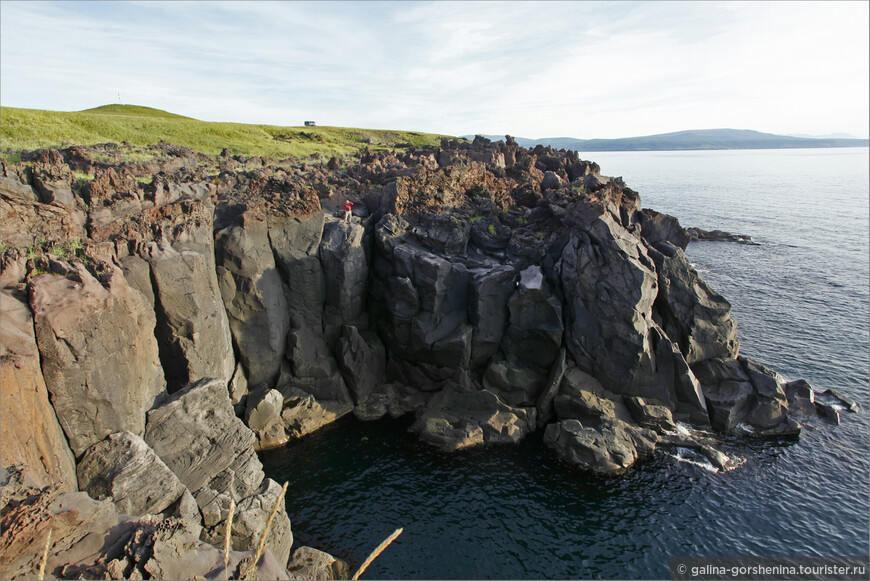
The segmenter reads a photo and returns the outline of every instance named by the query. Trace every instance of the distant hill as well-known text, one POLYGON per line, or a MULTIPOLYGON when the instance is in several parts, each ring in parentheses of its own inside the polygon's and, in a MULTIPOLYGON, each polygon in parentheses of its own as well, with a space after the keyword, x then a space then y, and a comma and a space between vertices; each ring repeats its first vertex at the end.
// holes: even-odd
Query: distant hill
MULTIPOLYGON (((755 149, 818 148, 851 147, 870 147, 870 139, 806 138, 778 135, 749 130, 723 129, 709 129, 707 130, 692 130, 638 137, 615 139, 580 139, 565 137, 534 139, 515 137, 516 142, 522 147, 533 147, 539 145, 582 151, 633 151, 755 149)), ((503 140, 505 136, 483 135, 492 140, 503 140)), ((474 139, 474 135, 464 137, 474 139)))
POLYGON ((114 115, 137 116, 180 119, 192 119, 192 118, 149 107, 132 105, 118 104, 109 104, 81 111, 81 113, 88 113, 114 115))

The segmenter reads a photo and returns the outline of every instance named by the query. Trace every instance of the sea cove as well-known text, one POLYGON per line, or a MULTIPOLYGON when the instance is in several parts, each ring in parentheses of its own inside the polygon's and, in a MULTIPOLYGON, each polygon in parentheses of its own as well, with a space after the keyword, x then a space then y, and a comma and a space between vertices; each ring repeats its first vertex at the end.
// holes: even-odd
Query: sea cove
POLYGON ((742 350, 791 378, 804 377, 820 389, 838 388, 864 405, 858 414, 842 415, 843 423, 834 429, 820 419, 807 423, 798 440, 730 441, 725 450, 745 461, 736 471, 715 473, 708 462, 688 452, 662 453, 617 477, 595 477, 550 460, 539 438, 530 437, 515 447, 491 448, 448 455, 431 450, 406 432, 410 421, 371 425, 353 420, 327 428, 299 443, 263 455, 266 473, 293 482, 287 498, 288 513, 311 544, 323 544, 330 552, 362 555, 395 527, 405 526, 403 537, 371 566, 377 578, 667 578, 671 555, 859 555, 868 553, 868 327, 868 173, 866 150, 595 153, 604 173, 621 176, 640 191, 646 206, 679 217, 682 224, 749 234, 760 246, 705 242, 690 243, 685 253, 712 286, 729 298, 739 326, 742 350))

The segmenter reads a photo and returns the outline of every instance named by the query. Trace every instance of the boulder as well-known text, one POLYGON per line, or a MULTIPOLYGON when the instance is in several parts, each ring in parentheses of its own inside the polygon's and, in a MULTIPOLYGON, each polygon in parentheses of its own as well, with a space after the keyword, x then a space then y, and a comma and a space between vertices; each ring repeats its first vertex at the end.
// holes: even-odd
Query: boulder
POLYGON ((299 438, 333 422, 352 411, 354 405, 348 401, 341 401, 319 400, 307 392, 294 388, 289 388, 284 393, 284 407, 281 416, 285 428, 290 438, 299 438))
POLYGON ((3 176, 0 176, 0 194, 4 197, 15 198, 29 202, 37 202, 39 199, 37 194, 30 185, 21 182, 15 179, 3 176))
POLYGON ((842 406, 851 413, 857 412, 860 408, 859 404, 850 397, 835 389, 826 389, 822 394, 828 399, 833 399, 836 404, 842 406))
POLYGON ((429 395, 399 383, 379 384, 363 399, 359 401, 353 412, 358 419, 365 421, 379 420, 386 416, 396 419, 403 415, 421 410, 427 405, 429 395))
POLYGON ((196 496, 198 491, 218 477, 231 471, 234 476, 233 487, 225 487, 238 499, 255 494, 264 478, 261 464, 254 451, 256 436, 235 414, 224 381, 217 379, 202 379, 175 393, 160 405, 148 412, 144 440, 188 489, 196 496))
POLYGON ((422 440, 445 450, 455 450, 480 444, 509 443, 516 443, 535 429, 536 410, 532 408, 522 408, 509 406, 495 394, 487 390, 472 392, 457 391, 451 388, 446 388, 432 397, 427 406, 418 417, 411 430, 419 435, 422 440))
POLYGON ((250 395, 247 399, 247 409, 245 415, 245 423, 257 435, 257 444, 255 448, 259 451, 279 447, 285 444, 289 439, 284 427, 281 415, 283 408, 284 398, 281 392, 273 389, 269 390, 264 388, 250 395))
MULTIPOLYGON (((293 540, 290 520, 286 512, 285 503, 281 486, 271 479, 265 479, 256 494, 246 498, 238 503, 232 529, 232 547, 236 550, 255 550, 265 529, 267 521, 277 501, 279 507, 268 532, 266 544, 281 564, 288 561, 293 540)), ((224 541, 225 530, 218 526, 206 540, 217 546, 221 546, 224 541)))
POLYGON ((132 515, 159 514, 178 501, 187 489, 140 437, 127 431, 123 431, 110 435, 86 450, 76 468, 80 489, 96 500, 111 499, 119 513, 132 515))
POLYGON ((806 380, 801 379, 786 383, 784 387, 788 403, 789 414, 796 414, 804 416, 812 416, 816 414, 815 399, 815 392, 812 386, 806 380))
POLYGON ((621 421, 606 420, 596 427, 587 426, 577 419, 565 419, 547 426, 544 436, 544 441, 563 460, 598 473, 610 473, 626 469, 639 459, 652 455, 658 439, 655 432, 631 426, 621 421))
POLYGON ((286 298, 287 292, 275 263, 273 252, 269 242, 269 232, 265 221, 250 219, 246 216, 242 223, 219 231, 215 238, 215 252, 217 267, 217 278, 228 318, 230 331, 251 385, 269 384, 277 378, 286 349, 287 333, 289 329, 290 316, 286 298))
POLYGON ((432 251, 443 254, 465 254, 471 233, 472 224, 468 220, 447 214, 434 214, 426 213, 419 216, 418 223, 411 230, 415 237, 425 246, 432 251))
MULTIPOLYGON (((217 546, 222 546, 230 502, 235 501, 238 508, 232 531, 232 548, 246 550, 255 547, 260 537, 251 538, 252 531, 257 535, 262 531, 271 510, 280 495, 281 487, 270 479, 264 479, 262 465, 255 453, 256 436, 234 413, 225 382, 218 379, 203 379, 184 388, 148 413, 144 439, 193 495, 203 517, 202 539, 217 546)), ((286 562, 292 542, 289 521, 281 499, 281 506, 266 541, 281 564, 286 562)))
POLYGON ((817 401, 814 405, 817 414, 835 425, 840 425, 840 415, 836 407, 828 403, 817 401))
POLYGON ((559 419, 578 419, 586 425, 595 426, 607 421, 633 422, 632 417, 624 403, 622 397, 607 390, 594 378, 588 374, 574 367, 569 367, 566 371, 562 380, 561 385, 554 399, 554 407, 556 415, 559 419))
POLYGON ((739 427, 741 432, 753 435, 776 435, 796 433, 800 431, 800 426, 788 416, 788 406, 784 380, 775 372, 755 361, 741 356, 736 360, 711 359, 698 363, 692 367, 703 387, 712 426, 717 430, 729 432, 739 427))
MULTIPOLYGON (((98 501, 81 492, 59 494, 55 488, 37 489, 21 483, 21 471, 14 472, 3 481, 4 502, 0 540, 0 576, 7 579, 35 578, 41 561, 49 529, 51 534, 45 569, 48 578, 185 579, 201 578, 225 579, 223 552, 198 539, 196 530, 176 518, 134 517, 118 513, 114 504, 109 500, 98 501)), ((273 579, 288 579, 284 566, 267 547, 257 567, 258 578, 273 579)), ((228 576, 236 579, 253 558, 252 551, 230 552, 228 576)))
POLYGON ((287 565, 287 571, 290 579, 299 580, 312 580, 319 581, 345 579, 351 578, 350 571, 346 562, 340 560, 325 552, 306 546, 301 546, 294 551, 287 565))
POLYGON ((672 416, 671 410, 665 406, 653 403, 638 397, 624 397, 625 403, 635 422, 642 427, 648 429, 655 431, 660 434, 667 432, 671 432, 676 430, 676 426, 672 416))
POLYGON ((557 188, 561 186, 561 179, 558 174, 552 171, 545 171, 543 179, 541 182, 541 190, 545 190, 550 189, 557 188))
POLYGON ((78 265, 76 271, 78 280, 47 274, 38 276, 30 280, 30 301, 43 372, 53 405, 74 454, 79 456, 90 446, 110 434, 125 430, 141 436, 145 427, 145 414, 165 391, 165 383, 154 332, 155 316, 144 296, 128 285, 120 269, 116 267, 109 273, 105 287, 82 266, 78 265))
POLYGON ((26 304, 4 289, 0 301, 0 398, 3 404, 0 408, 0 466, 22 463, 29 467, 29 474, 38 487, 54 484, 64 491, 78 490, 75 474, 75 464, 73 456, 51 403, 40 365, 40 356, 34 334, 33 318, 26 304))

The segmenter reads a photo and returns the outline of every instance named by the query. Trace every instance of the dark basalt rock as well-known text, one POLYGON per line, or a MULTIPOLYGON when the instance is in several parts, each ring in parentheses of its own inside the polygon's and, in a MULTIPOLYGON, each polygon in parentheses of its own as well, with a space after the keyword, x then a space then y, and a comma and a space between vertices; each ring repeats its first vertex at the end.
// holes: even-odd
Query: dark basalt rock
MULTIPOLYGON (((550 420, 547 439, 561 456, 599 471, 620 470, 653 451, 657 433, 725 465, 714 453, 675 434, 677 421, 755 435, 797 433, 796 415, 857 408, 842 394, 819 395, 738 354, 739 345, 728 302, 708 287, 682 254, 690 236, 748 242, 748 237, 683 229, 675 218, 641 208, 639 194, 574 153, 539 147, 527 151, 508 138, 504 142, 444 140, 440 147, 407 147, 393 153, 369 150, 324 164, 234 156, 227 150, 215 159, 164 143, 147 149, 156 159, 134 164, 120 162, 129 143, 31 153, 32 168, 2 162, 0 207, 5 245, 0 280, 6 288, 29 288, 41 366, 30 373, 45 377, 53 408, 75 455, 120 430, 142 437, 196 500, 206 538, 215 542, 232 498, 258 515, 277 493, 258 471, 254 452, 302 436, 352 411, 364 420, 416 412, 415 430, 427 441, 446 448, 517 440, 550 420), (346 199, 356 202, 351 222, 337 218, 346 199), (73 168, 96 176, 73 187, 73 168), (35 256, 62 242, 68 255, 35 256), (218 453, 216 473, 200 463, 218 453), (96 162, 97 154, 117 158, 115 163, 96 162)), ((242 519, 237 539, 260 526, 242 519)), ((290 545, 275 550, 284 560, 290 545)))
POLYGON ((758 245, 758 243, 752 241, 751 235, 734 234, 720 230, 715 230, 709 231, 698 228, 688 228, 687 231, 692 240, 703 241, 732 242, 751 245, 758 245))

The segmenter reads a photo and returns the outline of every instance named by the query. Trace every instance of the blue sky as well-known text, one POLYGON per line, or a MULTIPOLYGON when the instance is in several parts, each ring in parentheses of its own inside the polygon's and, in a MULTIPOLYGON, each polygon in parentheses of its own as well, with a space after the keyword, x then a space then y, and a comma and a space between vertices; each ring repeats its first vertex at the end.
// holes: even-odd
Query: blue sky
POLYGON ((691 129, 727 127, 776 133, 820 135, 843 132, 866 138, 870 124, 869 2, 51 2, 1 1, 0 8, 0 105, 55 110, 78 110, 118 101, 146 105, 205 120, 297 125, 310 118, 324 125, 416 130, 457 135, 479 133, 539 137, 615 138, 691 129))

